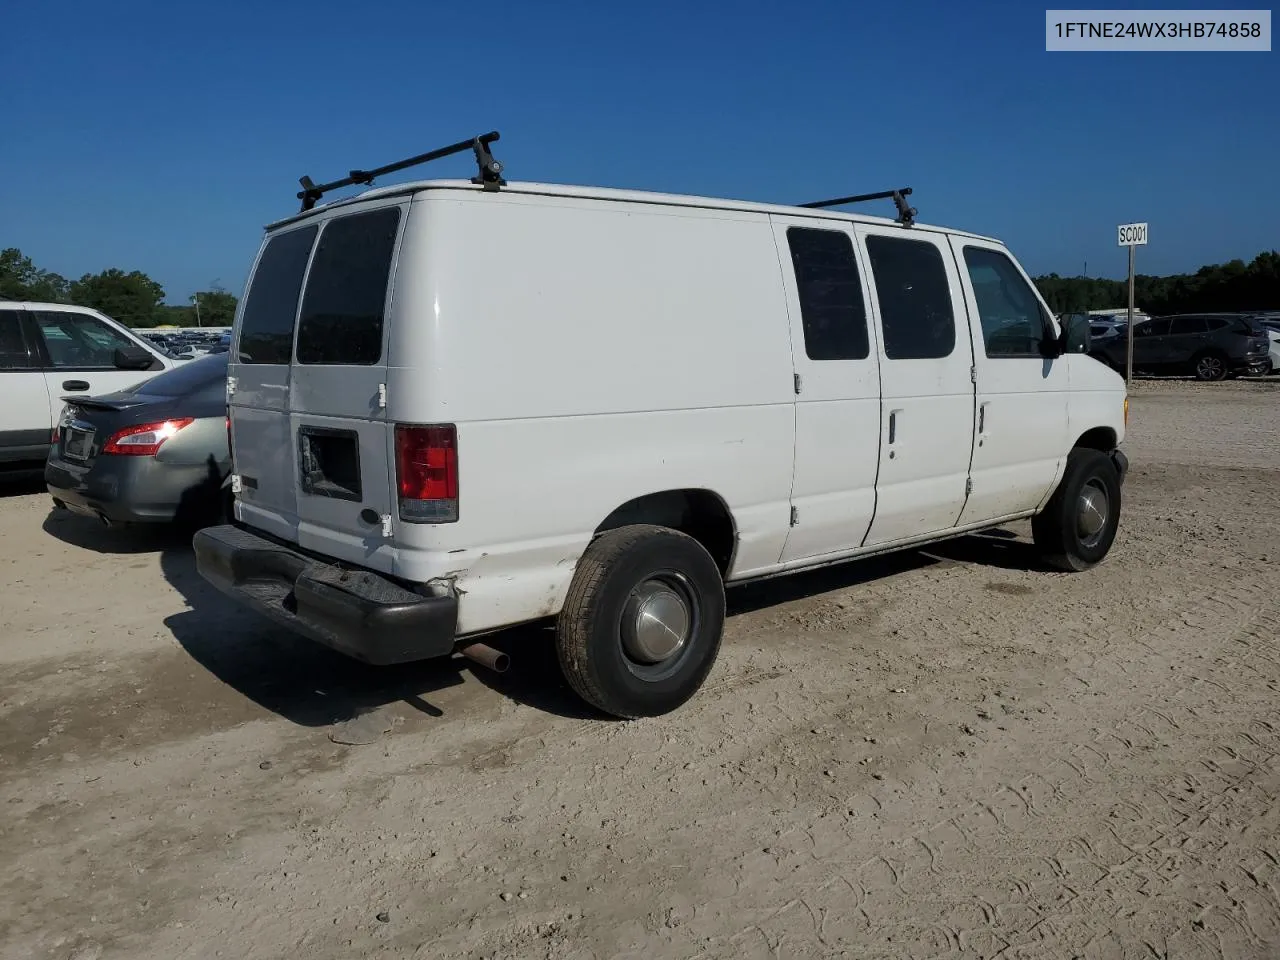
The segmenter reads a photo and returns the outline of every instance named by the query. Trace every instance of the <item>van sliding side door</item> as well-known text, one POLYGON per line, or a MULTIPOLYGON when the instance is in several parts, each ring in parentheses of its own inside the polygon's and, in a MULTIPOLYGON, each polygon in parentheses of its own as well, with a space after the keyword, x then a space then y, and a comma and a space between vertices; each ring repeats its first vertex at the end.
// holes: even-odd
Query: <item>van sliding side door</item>
POLYGON ((875 487, 879 441, 880 376, 875 338, 868 322, 868 305, 851 224, 807 218, 773 217, 775 239, 780 255, 788 308, 796 383, 796 432, 792 499, 794 521, 780 559, 785 563, 855 550, 863 543, 876 509, 875 487))
POLYGON ((925 230, 858 224, 856 230, 860 248, 869 266, 868 279, 874 294, 871 301, 878 329, 881 367, 880 448, 876 514, 865 543, 868 547, 921 537, 955 528, 965 505, 974 435, 973 351, 967 332, 956 265, 944 235, 925 230))

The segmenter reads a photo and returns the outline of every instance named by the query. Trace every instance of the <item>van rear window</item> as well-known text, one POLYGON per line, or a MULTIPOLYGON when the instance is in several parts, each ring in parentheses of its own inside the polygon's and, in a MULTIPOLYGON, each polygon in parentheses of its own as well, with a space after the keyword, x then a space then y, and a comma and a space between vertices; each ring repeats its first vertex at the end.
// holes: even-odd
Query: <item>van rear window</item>
POLYGON ((290 361, 295 317, 306 265, 317 231, 314 225, 278 235, 269 240, 260 258, 244 307, 237 351, 237 359, 243 363, 288 365, 290 361))
POLYGON ((396 206, 329 220, 322 232, 306 285, 299 327, 297 359, 300 364, 373 365, 381 359, 384 311, 400 211, 396 206))

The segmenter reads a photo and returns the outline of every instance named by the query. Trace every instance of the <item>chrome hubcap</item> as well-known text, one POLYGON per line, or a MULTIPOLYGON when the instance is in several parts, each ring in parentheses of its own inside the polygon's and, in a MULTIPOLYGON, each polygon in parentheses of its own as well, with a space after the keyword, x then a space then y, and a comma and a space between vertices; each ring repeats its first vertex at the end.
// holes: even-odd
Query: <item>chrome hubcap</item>
POLYGON ((689 604, 676 587, 660 580, 647 580, 633 591, 624 611, 622 626, 622 639, 627 654, 640 663, 655 664, 669 659, 681 650, 688 641, 692 618, 689 604))
POLYGON ((1077 528, 1078 534, 1085 545, 1092 545, 1100 538, 1107 522, 1109 505, 1106 490, 1096 481, 1091 480, 1082 488, 1077 507, 1077 528))

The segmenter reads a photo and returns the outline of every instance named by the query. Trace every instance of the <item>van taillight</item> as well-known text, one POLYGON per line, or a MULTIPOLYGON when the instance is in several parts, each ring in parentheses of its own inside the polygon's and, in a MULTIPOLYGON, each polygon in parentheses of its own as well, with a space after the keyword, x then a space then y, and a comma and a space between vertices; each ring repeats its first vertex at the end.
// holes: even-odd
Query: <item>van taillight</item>
POLYGON ((450 425, 419 426, 399 424, 395 427, 396 468, 399 499, 399 516, 404 521, 422 523, 452 522, 458 520, 458 464, 456 426, 450 425))

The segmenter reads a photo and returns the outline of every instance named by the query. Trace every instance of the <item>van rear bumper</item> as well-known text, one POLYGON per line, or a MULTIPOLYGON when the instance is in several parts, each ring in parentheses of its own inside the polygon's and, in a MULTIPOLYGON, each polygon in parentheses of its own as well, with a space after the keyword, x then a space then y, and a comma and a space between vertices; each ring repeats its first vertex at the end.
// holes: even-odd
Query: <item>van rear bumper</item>
POLYGON ((374 572, 328 564, 237 526, 223 525, 199 530, 193 541, 199 574, 221 591, 308 638, 366 663, 385 665, 448 656, 454 649, 457 620, 457 596, 449 593, 421 596, 374 572))

